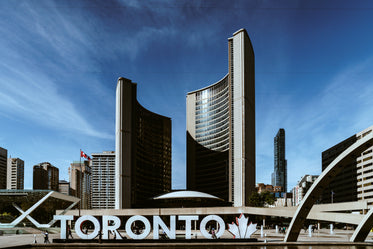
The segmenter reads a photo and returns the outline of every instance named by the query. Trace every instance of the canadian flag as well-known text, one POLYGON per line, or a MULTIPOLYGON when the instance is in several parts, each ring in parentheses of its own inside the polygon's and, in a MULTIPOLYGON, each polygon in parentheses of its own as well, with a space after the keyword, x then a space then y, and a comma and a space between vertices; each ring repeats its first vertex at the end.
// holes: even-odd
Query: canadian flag
POLYGON ((85 159, 91 160, 91 158, 81 150, 80 153, 80 157, 87 158, 85 159))

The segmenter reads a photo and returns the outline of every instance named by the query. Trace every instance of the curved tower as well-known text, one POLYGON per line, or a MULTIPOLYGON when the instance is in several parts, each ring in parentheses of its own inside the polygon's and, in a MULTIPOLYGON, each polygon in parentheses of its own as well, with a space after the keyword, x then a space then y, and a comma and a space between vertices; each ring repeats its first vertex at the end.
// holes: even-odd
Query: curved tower
POLYGON ((162 194, 171 190, 171 119, 167 117, 154 113, 146 109, 139 104, 136 97, 136 91, 137 85, 129 80, 122 77, 118 79, 116 97, 116 166, 115 179, 116 183, 115 196, 115 209, 138 207, 146 207, 148 200, 153 197, 162 194))
POLYGON ((254 54, 252 46, 246 30, 242 29, 233 34, 233 37, 228 39, 228 57, 229 63, 228 74, 218 82, 199 90, 188 93, 186 98, 187 104, 187 189, 209 193, 230 202, 235 206, 243 206, 248 205, 248 197, 255 188, 255 77, 254 54))

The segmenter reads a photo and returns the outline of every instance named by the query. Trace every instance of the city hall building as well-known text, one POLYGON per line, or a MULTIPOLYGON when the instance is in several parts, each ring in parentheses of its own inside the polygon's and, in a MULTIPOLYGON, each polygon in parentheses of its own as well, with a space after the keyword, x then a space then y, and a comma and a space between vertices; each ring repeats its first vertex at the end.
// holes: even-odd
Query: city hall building
POLYGON ((137 100, 137 84, 127 79, 121 77, 118 80, 116 92, 116 134, 115 169, 115 208, 119 209, 139 207, 148 207, 148 201, 154 197, 171 191, 171 119, 167 117, 154 113, 141 106, 137 100))
POLYGON ((189 92, 186 97, 187 119, 187 189, 203 192, 219 197, 237 207, 248 205, 248 198, 255 189, 255 76, 254 53, 252 45, 246 30, 242 29, 233 34, 228 40, 228 72, 220 81, 196 91, 189 92))

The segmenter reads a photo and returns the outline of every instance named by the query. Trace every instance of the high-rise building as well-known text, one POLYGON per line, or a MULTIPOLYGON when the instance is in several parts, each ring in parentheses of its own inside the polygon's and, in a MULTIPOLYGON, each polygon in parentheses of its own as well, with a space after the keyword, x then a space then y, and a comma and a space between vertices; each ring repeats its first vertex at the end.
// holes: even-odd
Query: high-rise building
POLYGON ((81 209, 91 209, 91 169, 90 164, 88 160, 83 161, 76 161, 70 164, 69 171, 69 178, 70 182, 71 194, 81 199, 79 204, 81 209))
POLYGON ((18 158, 8 158, 7 163, 7 189, 24 189, 24 161, 18 158))
POLYGON ((101 153, 91 153, 92 159, 91 163, 92 175, 92 193, 91 197, 93 209, 115 209, 115 151, 104 151, 101 153))
POLYGON ((159 115, 148 110, 141 106, 137 100, 136 92, 137 84, 127 79, 121 77, 118 80, 116 92, 116 171, 115 209, 137 207, 146 207, 149 199, 171 190, 171 119, 167 117, 159 115))
MULTIPOLYGON (((373 146, 366 148, 366 150, 360 154, 352 156, 343 162, 347 165, 344 168, 325 189, 322 195, 322 202, 329 203, 353 201, 366 200, 369 208, 373 206, 373 146)), ((323 152, 322 153, 322 170, 325 170, 331 162, 345 150, 360 139, 373 132, 373 126, 372 126, 348 138, 334 146, 323 152)))
POLYGON ((1 147, 0 148, 0 189, 6 189, 7 187, 7 150, 1 147))
POLYGON ((216 83, 201 89, 188 93, 186 98, 187 114, 187 189, 205 192, 217 196, 236 206, 243 206, 248 205, 248 198, 255 189, 255 76, 254 53, 252 45, 246 30, 242 29, 233 34, 228 40, 228 74, 216 83))
POLYGON ((275 179, 271 179, 275 186, 281 186, 283 190, 283 192, 287 192, 287 161, 285 158, 285 130, 281 128, 278 132, 276 136, 274 138, 274 172, 271 176, 275 179))
MULTIPOLYGON (((331 203, 340 202, 357 201, 357 170, 356 157, 351 157, 345 160, 346 165, 339 174, 337 174, 329 184, 325 187, 321 196, 321 203, 331 203)), ((333 160, 337 158, 340 154, 357 141, 356 135, 353 135, 345 140, 322 152, 322 171, 324 171, 330 164, 333 160)))
POLYGON ((44 162, 39 164, 38 164, 33 167, 33 189, 48 190, 58 191, 59 189, 59 169, 48 162, 44 162))

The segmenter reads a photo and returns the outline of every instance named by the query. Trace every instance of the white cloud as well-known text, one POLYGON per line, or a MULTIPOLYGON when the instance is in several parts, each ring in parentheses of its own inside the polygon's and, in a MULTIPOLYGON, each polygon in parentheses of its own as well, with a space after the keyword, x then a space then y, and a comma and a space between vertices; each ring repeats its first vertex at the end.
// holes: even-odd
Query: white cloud
POLYGON ((1 66, 3 72, 8 71, 8 76, 3 74, 0 78, 0 106, 3 112, 11 113, 40 124, 57 129, 78 132, 83 134, 100 138, 112 139, 113 135, 98 131, 92 127, 88 121, 84 117, 83 112, 79 112, 72 102, 61 94, 53 81, 44 75, 34 72, 22 72, 15 69, 11 69, 3 64, 1 66))

